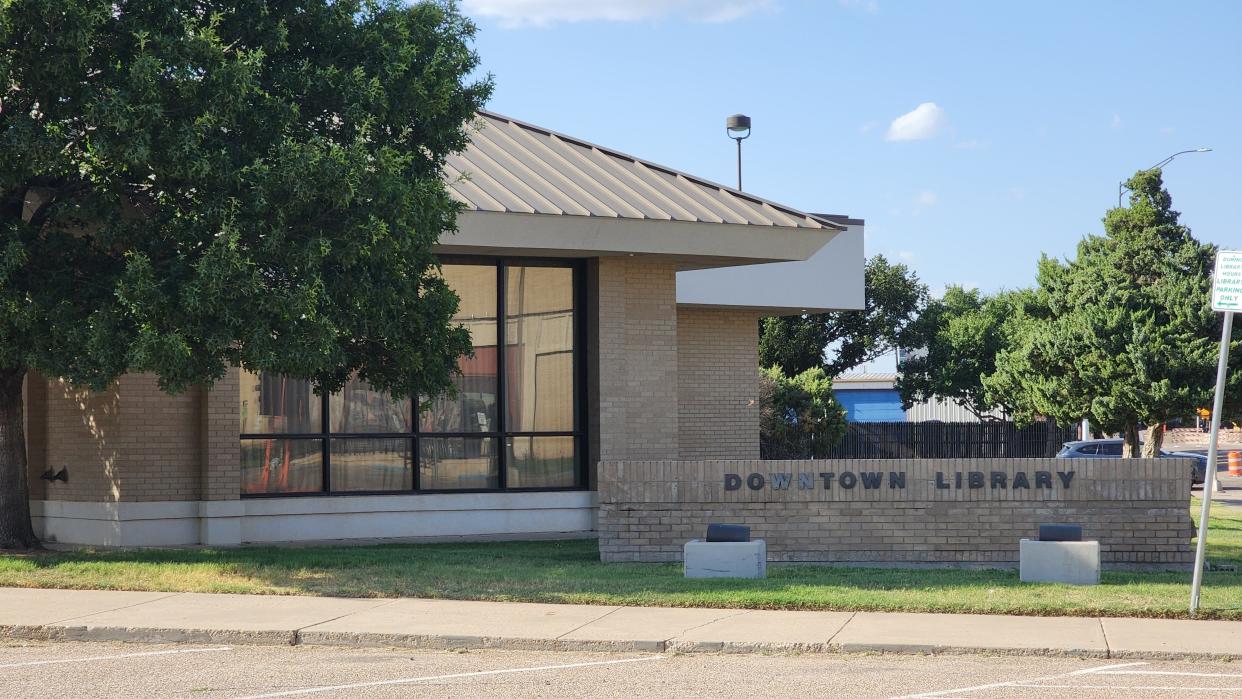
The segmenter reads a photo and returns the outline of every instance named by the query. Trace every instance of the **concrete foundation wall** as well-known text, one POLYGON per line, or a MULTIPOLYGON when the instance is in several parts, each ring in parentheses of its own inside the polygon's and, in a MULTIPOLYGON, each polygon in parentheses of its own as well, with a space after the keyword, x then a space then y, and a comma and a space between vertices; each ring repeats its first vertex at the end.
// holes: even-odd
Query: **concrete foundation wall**
POLYGON ((709 522, 750 525, 753 537, 766 539, 770 560, 846 563, 991 565, 1017 565, 1020 539, 1037 537, 1039 523, 1082 524, 1085 538, 1099 540, 1105 567, 1132 566, 1184 569, 1193 561, 1188 459, 1090 459, 1074 460, 1034 459, 606 462, 600 465, 600 551, 604 561, 678 561, 685 541, 703 537, 709 522), (1073 472, 1067 487, 1058 473, 1073 472))
POLYGON ((681 308, 677 314, 679 454, 681 459, 759 459, 758 348, 758 315, 754 311, 681 308))
POLYGON ((596 525, 595 492, 575 492, 454 494, 330 497, 265 498, 234 501, 84 503, 34 500, 32 506, 36 531, 44 540, 103 546, 164 546, 202 544, 218 545, 383 538, 408 538, 479 537, 521 534, 543 535, 592 532, 596 525))

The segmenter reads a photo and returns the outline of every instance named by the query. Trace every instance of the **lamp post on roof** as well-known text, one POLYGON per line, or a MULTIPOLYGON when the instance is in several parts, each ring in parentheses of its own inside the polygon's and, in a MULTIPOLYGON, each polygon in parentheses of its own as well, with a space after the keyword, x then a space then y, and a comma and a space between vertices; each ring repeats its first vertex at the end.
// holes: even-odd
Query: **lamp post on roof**
MULTIPOLYGON (((1195 149, 1184 150, 1171 155, 1146 170, 1152 170, 1160 168, 1169 163, 1180 155, 1190 153, 1202 153, 1211 152, 1212 148, 1199 148, 1195 149)), ((1125 189, 1125 181, 1119 182, 1118 208, 1122 206, 1122 200, 1125 189)))
POLYGON ((742 163, 741 152, 742 140, 749 137, 751 130, 751 118, 743 114, 734 114, 726 118, 726 134, 737 142, 737 190, 742 191, 742 163))

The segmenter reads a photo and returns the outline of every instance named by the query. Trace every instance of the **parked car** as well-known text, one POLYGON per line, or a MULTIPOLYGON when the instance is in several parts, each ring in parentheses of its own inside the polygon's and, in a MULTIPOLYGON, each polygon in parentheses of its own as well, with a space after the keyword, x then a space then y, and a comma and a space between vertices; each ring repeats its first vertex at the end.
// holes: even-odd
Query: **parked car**
MULTIPOLYGON (((1121 458, 1124 440, 1117 438, 1066 442, 1055 458, 1121 458)), ((1161 450, 1160 454, 1161 458, 1188 458, 1194 461, 1191 476, 1192 485, 1203 484, 1206 478, 1207 459, 1205 455, 1192 452, 1172 452, 1161 450)))

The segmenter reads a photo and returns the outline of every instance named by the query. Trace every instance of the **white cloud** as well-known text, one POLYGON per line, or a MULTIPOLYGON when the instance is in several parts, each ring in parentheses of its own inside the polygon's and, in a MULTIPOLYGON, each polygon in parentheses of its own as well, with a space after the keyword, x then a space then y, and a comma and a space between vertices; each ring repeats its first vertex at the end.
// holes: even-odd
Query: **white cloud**
POLYGON ((1159 133, 1166 135, 1173 135, 1177 130, 1173 127, 1163 127, 1159 129, 1159 133))
POLYGON ((924 140, 935 136, 945 125, 947 121, 944 110, 933 102, 926 102, 919 105, 913 110, 894 119, 889 127, 886 138, 891 141, 901 141, 924 140))
POLYGON ((463 0, 462 6, 466 14, 478 18, 497 19, 503 27, 546 26, 561 22, 610 21, 627 22, 662 18, 670 15, 701 22, 727 22, 775 5, 775 0, 463 0))
POLYGON ((1114 114, 1111 122, 1110 127, 1114 129, 1120 128, 1122 125, 1122 120, 1119 114, 1114 114))
POLYGON ((860 134, 866 134, 872 131, 880 126, 881 122, 876 121, 868 121, 864 123, 859 127, 858 132, 860 134))
POLYGON ((906 262, 912 261, 916 258, 914 252, 906 250, 902 250, 897 252, 897 257, 906 262))
POLYGON ((931 206, 936 205, 939 201, 938 197, 934 192, 927 190, 918 193, 914 199, 915 206, 920 207, 931 206))

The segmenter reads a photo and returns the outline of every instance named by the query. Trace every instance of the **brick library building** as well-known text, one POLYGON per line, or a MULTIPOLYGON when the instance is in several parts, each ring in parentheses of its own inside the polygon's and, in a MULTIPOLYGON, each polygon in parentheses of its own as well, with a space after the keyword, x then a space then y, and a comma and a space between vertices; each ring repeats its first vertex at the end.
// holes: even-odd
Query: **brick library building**
POLYGON ((528 536, 596 531, 599 462, 756 459, 759 451, 757 364, 758 320, 767 316, 863 307, 863 221, 837 216, 810 214, 574 138, 491 113, 479 113, 468 149, 448 160, 445 182, 463 207, 456 231, 441 238, 437 250, 444 276, 461 299, 457 318, 473 335, 474 353, 460 361, 456 398, 437 400, 421 413, 410 400, 395 400, 356 380, 332 395, 316 395, 308 382, 234 369, 218 383, 173 396, 160 392, 152 375, 128 374, 105 392, 84 391, 54 377, 29 376, 25 387, 32 504, 36 533, 49 542, 116 546, 215 545, 370 538, 528 536), (39 475, 63 470, 66 480, 44 480, 39 475))

